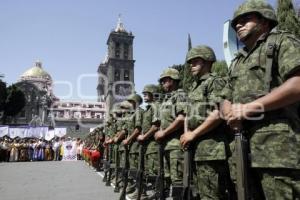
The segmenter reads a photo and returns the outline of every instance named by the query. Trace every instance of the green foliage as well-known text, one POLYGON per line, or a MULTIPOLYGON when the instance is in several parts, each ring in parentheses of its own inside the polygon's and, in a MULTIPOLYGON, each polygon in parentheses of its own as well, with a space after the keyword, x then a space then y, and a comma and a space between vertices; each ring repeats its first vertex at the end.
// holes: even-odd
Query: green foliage
POLYGON ((7 94, 6 83, 1 80, 0 81, 0 111, 3 111, 4 109, 7 96, 7 94))
POLYGON ((25 105, 25 96, 23 92, 14 85, 7 87, 7 96, 5 105, 4 114, 6 116, 14 116, 18 114, 23 108, 25 105))
POLYGON ((177 69, 179 72, 180 80, 179 87, 183 89, 184 91, 188 92, 191 87, 194 80, 194 79, 189 69, 189 65, 187 63, 185 64, 173 65, 170 67, 177 69))
POLYGON ((184 75, 182 83, 184 91, 189 92, 189 91, 192 87, 193 82, 195 81, 195 77, 192 74, 190 70, 190 65, 187 63, 185 63, 184 68, 184 72, 183 70, 184 75))
POLYGON ((184 72, 184 65, 180 64, 176 65, 175 64, 169 67, 172 68, 173 68, 179 71, 179 75, 180 79, 179 87, 182 88, 183 86, 184 72))
POLYGON ((226 63, 223 59, 222 61, 217 61, 213 64, 212 68, 212 72, 213 72, 223 77, 227 75, 228 71, 228 68, 226 63))
POLYGON ((298 17, 293 5, 292 0, 278 0, 277 3, 277 16, 279 24, 278 23, 278 28, 281 30, 285 30, 290 32, 294 34, 298 37, 300 38, 300 22, 299 17, 298 17))

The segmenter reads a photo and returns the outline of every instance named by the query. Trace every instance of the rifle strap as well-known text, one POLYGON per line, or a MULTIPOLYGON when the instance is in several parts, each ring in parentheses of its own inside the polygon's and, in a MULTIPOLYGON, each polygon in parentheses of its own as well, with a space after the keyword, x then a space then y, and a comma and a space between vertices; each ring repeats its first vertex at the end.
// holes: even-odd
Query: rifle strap
POLYGON ((274 62, 276 47, 276 34, 271 34, 268 39, 266 53, 266 61, 265 82, 265 86, 264 88, 266 93, 269 93, 271 89, 272 75, 272 71, 274 66, 274 62))
POLYGON ((212 76, 211 80, 210 78, 205 81, 204 84, 205 84, 203 90, 203 95, 205 98, 205 112, 208 108, 209 102, 209 97, 211 90, 210 92, 210 88, 212 88, 212 86, 214 83, 214 82, 217 78, 216 76, 212 76))

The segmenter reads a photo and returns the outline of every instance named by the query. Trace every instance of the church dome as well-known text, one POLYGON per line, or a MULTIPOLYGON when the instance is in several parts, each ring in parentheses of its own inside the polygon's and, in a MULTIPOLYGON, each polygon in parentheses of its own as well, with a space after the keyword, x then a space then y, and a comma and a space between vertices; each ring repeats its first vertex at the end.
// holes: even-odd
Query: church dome
POLYGON ((36 61, 34 66, 27 70, 21 75, 21 79, 23 79, 38 78, 52 80, 51 76, 42 68, 42 63, 40 61, 36 61))

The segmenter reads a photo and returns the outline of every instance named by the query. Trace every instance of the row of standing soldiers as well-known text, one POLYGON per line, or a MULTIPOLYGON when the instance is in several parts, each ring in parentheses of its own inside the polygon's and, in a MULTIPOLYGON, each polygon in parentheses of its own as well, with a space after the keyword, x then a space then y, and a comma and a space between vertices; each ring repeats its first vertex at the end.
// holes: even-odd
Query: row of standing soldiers
POLYGON ((160 86, 146 85, 143 91, 144 100, 147 104, 145 110, 141 109, 142 98, 137 94, 130 95, 126 101, 114 106, 109 119, 104 127, 106 152, 105 159, 105 179, 109 186, 112 181, 117 192, 121 189, 120 200, 126 199, 126 194, 133 199, 165 199, 168 195, 175 199, 262 199, 300 199, 300 122, 298 113, 300 96, 300 41, 290 33, 276 30, 277 20, 273 8, 264 1, 250 0, 242 4, 234 14, 231 26, 236 30, 238 39, 245 45, 237 54, 231 65, 228 77, 222 78, 211 72, 212 65, 216 60, 214 52, 210 47, 203 45, 190 49, 187 55, 188 68, 194 78, 194 83, 187 93, 179 88, 179 72, 171 67, 163 71, 159 79, 160 86))
MULTIPOLYGON (((225 81, 214 74, 208 73, 202 77, 203 84, 197 86, 188 94, 178 88, 180 79, 178 70, 169 67, 161 75, 159 80, 161 87, 154 85, 145 85, 143 92, 144 100, 147 104, 145 110, 141 109, 142 98, 137 94, 130 95, 127 100, 115 106, 111 113, 110 118, 107 122, 104 130, 106 138, 105 143, 107 147, 105 155, 106 161, 110 162, 110 167, 106 166, 106 179, 107 183, 113 182, 115 186, 115 191, 122 190, 120 199, 124 199, 126 194, 132 199, 164 199, 169 196, 175 199, 185 199, 186 195, 196 199, 201 194, 203 200, 206 196, 212 199, 229 199, 233 189, 229 174, 229 169, 226 160, 226 148, 229 138, 221 132, 222 123, 218 124, 213 133, 203 137, 198 141, 194 143, 187 142, 185 138, 189 135, 189 131, 194 129, 205 120, 207 111, 213 109, 212 105, 200 104, 210 99, 210 103, 219 102, 218 97, 213 97, 208 91, 218 92, 224 87, 225 81)), ((193 50, 203 50, 209 52, 211 61, 215 59, 213 51, 208 46, 202 46, 193 50)))

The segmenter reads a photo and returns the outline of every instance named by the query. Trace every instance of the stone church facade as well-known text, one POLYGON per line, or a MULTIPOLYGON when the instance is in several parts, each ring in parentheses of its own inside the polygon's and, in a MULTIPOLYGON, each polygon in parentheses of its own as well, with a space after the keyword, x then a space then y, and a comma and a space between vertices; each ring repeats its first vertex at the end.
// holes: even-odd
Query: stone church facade
POLYGON ((106 111, 109 112, 114 104, 122 101, 129 95, 134 91, 134 64, 135 60, 133 58, 133 41, 134 37, 132 33, 127 31, 124 27, 119 16, 118 24, 116 28, 112 31, 111 31, 107 41, 108 48, 107 50, 107 54, 103 62, 99 66, 97 71, 99 76, 97 89, 98 99, 99 102, 105 102, 106 106, 106 111))

